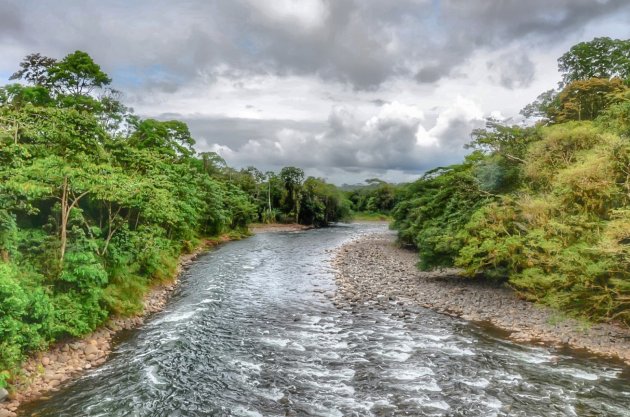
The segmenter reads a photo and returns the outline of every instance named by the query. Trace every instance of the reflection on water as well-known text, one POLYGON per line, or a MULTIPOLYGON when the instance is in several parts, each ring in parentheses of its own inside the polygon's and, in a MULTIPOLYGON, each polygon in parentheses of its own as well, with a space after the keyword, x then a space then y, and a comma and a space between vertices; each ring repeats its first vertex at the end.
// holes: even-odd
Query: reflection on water
POLYGON ((49 399, 25 406, 21 415, 56 416, 421 416, 463 415, 470 416, 578 416, 587 415, 630 416, 630 374, 625 367, 603 361, 588 361, 544 348, 514 345, 476 326, 419 308, 403 319, 389 312, 366 309, 353 312, 336 309, 326 296, 334 290, 334 277, 328 262, 335 247, 361 234, 386 229, 379 225, 353 225, 306 232, 262 234, 243 241, 230 243, 203 257, 186 274, 168 309, 125 337, 106 365, 67 385, 49 399))

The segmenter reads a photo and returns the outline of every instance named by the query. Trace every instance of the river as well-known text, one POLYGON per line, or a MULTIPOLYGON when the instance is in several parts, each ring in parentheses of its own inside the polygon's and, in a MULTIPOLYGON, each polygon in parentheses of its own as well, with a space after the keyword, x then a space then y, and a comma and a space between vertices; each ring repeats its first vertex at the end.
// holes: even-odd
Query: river
POLYGON ((630 416, 630 370, 621 364, 542 347, 514 344, 477 325, 419 308, 403 319, 386 311, 365 308, 354 312, 335 308, 328 297, 335 290, 334 275, 329 264, 336 247, 362 234, 386 230, 382 225, 358 224, 311 231, 260 234, 242 241, 229 243, 199 258, 185 274, 167 309, 148 320, 141 328, 120 335, 114 351, 104 366, 89 372, 44 399, 23 406, 20 415, 65 417, 158 416, 462 416, 630 416))

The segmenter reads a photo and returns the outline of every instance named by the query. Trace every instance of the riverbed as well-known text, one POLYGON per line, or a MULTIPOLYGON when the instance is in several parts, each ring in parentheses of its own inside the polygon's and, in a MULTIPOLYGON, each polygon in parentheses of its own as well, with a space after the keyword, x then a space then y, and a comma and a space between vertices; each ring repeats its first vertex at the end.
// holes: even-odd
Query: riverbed
POLYGON ((590 358, 552 348, 517 344, 486 328, 421 307, 409 308, 401 317, 392 310, 367 307, 337 308, 332 300, 336 287, 332 261, 339 246, 368 233, 387 233, 385 225, 357 224, 317 230, 260 234, 246 240, 229 243, 199 258, 181 278, 181 283, 166 310, 153 316, 141 328, 120 334, 111 358, 102 366, 61 387, 47 398, 22 406, 21 416, 366 416, 420 416, 424 415, 515 416, 630 415, 630 369, 619 362, 590 358))

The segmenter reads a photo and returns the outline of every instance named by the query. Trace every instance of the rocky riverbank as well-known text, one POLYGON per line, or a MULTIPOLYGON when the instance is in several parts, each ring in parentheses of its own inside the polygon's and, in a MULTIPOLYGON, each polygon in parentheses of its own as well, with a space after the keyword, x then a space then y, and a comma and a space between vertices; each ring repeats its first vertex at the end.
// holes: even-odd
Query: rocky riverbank
POLYGON ((372 308, 396 308, 401 317, 406 316, 405 307, 413 304, 472 321, 489 323, 509 333, 509 337, 518 342, 533 342, 586 350, 595 354, 618 358, 630 365, 630 329, 612 324, 595 324, 588 326, 576 320, 561 317, 554 310, 519 299, 512 289, 486 282, 459 277, 456 270, 422 272, 417 269, 417 253, 396 247, 394 235, 376 234, 366 236, 342 246, 333 262, 338 288, 333 301, 340 307, 358 308, 363 305, 372 308))
POLYGON ((153 287, 145 297, 143 311, 138 315, 131 317, 115 317, 109 320, 106 325, 95 332, 81 339, 59 343, 53 346, 46 352, 41 352, 28 359, 22 367, 22 378, 11 387, 13 391, 5 402, 0 402, 0 417, 14 417, 21 403, 34 400, 57 388, 64 382, 75 378, 83 372, 103 364, 111 352, 114 336, 122 330, 129 330, 140 326, 148 316, 164 309, 170 295, 177 286, 179 277, 182 271, 186 270, 197 257, 211 247, 230 240, 226 235, 219 239, 206 241, 195 251, 180 258, 174 279, 169 283, 153 287))

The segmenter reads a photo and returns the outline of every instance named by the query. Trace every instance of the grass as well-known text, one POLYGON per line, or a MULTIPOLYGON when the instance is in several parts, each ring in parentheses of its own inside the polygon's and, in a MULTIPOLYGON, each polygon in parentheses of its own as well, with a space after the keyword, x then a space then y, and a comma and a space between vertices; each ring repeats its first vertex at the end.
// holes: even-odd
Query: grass
POLYGON ((351 217, 352 221, 385 221, 389 222, 393 220, 391 216, 383 213, 369 212, 355 212, 351 217))

